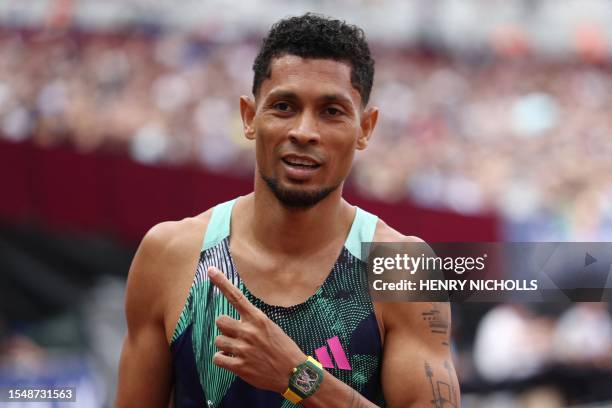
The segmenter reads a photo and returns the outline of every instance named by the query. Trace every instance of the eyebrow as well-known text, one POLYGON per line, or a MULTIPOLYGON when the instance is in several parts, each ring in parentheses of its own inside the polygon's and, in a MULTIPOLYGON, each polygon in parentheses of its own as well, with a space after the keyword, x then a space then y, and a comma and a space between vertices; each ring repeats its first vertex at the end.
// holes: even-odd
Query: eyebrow
MULTIPOLYGON (((320 96, 320 97, 316 99, 328 102, 336 102, 354 107, 353 101, 349 98, 341 94, 335 93, 331 93, 320 96)), ((273 91, 267 95, 266 99, 273 98, 285 98, 293 100, 298 100, 299 98, 297 94, 293 91, 281 90, 276 90, 278 91, 273 91)))
POLYGON ((291 91, 281 90, 271 91, 267 96, 266 94, 266 99, 286 98, 295 100, 299 98, 298 97, 296 93, 291 91))
POLYGON ((340 94, 332 93, 333 94, 328 94, 324 95, 320 98, 318 98, 327 102, 337 102, 351 106, 353 106, 354 105, 352 99, 340 94))

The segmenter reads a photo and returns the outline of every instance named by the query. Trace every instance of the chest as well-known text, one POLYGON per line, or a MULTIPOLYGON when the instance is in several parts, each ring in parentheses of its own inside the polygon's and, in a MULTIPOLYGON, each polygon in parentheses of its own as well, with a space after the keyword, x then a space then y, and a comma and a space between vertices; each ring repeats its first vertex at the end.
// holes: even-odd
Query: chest
POLYGON ((327 279, 337 262, 343 246, 341 241, 309 254, 272 254, 261 251, 247 243, 232 239, 230 246, 232 261, 242 281, 250 293, 267 304, 287 307, 302 303, 314 295, 327 279))

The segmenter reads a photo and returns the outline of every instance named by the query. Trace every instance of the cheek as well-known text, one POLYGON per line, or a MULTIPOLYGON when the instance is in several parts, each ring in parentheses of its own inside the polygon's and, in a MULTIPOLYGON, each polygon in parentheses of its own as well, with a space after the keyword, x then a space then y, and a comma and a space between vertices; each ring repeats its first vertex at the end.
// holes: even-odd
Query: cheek
POLYGON ((282 135, 282 129, 281 129, 273 123, 269 121, 260 121, 263 123, 258 123, 256 127, 255 138, 255 147, 257 163, 260 169, 270 166, 269 164, 274 156, 277 149, 277 145, 279 144, 279 135, 282 135))
POLYGON ((356 147, 356 137, 351 139, 351 141, 346 141, 343 143, 338 145, 336 149, 334 149, 337 153, 336 157, 334 157, 333 162, 334 167, 337 171, 339 176, 343 179, 347 177, 352 165, 355 153, 356 147))
POLYGON ((255 146, 256 158, 257 166, 261 169, 266 169, 271 165, 267 164, 270 163, 270 158, 272 154, 268 145, 268 142, 265 137, 261 137, 264 135, 258 134, 255 140, 255 146))

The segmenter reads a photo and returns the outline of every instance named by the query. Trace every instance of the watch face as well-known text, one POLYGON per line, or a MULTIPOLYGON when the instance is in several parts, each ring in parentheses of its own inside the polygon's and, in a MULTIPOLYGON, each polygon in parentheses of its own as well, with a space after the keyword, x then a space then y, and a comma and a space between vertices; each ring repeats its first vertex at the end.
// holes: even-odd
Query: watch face
POLYGON ((307 366, 302 368, 301 368, 295 377, 294 385, 302 392, 306 394, 310 393, 317 384, 319 379, 319 373, 315 370, 307 366))

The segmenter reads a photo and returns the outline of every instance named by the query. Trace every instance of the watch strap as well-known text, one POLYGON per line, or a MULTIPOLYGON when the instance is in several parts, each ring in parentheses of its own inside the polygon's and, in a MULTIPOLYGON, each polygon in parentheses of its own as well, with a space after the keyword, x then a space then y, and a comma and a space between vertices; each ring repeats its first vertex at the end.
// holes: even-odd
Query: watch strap
POLYGON ((294 368, 289 381, 289 385, 286 391, 281 395, 293 404, 297 404, 305 398, 311 396, 319 387, 322 381, 324 371, 321 364, 317 360, 310 356, 308 356, 306 361, 294 368), (319 376, 312 389, 307 393, 305 393, 293 384, 296 376, 303 370, 309 369, 308 368, 317 372, 318 376, 319 376))
POLYGON ((295 393, 289 388, 287 388, 287 390, 281 395, 286 399, 290 401, 290 402, 294 404, 298 404, 303 398, 299 395, 295 393))

